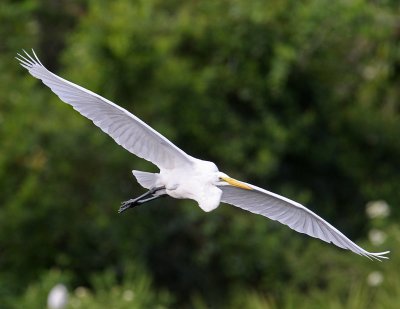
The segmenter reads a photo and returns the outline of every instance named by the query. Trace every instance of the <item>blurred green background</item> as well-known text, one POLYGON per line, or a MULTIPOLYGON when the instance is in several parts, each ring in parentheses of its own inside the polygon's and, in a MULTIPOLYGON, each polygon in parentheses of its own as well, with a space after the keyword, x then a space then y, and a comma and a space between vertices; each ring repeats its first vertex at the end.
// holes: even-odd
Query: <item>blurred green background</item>
POLYGON ((1 0, 0 8, 0 308, 45 308, 47 294, 52 286, 61 282, 69 288, 69 308, 400 308, 400 303, 400 228, 398 221, 400 214, 400 8, 398 0, 302 0, 200 0, 116 0, 112 1, 94 0, 1 0), (14 58, 17 52, 32 47, 49 69, 127 108, 193 156, 214 161, 222 171, 305 204, 369 251, 391 250, 390 260, 378 263, 297 233, 273 221, 224 205, 210 213, 203 213, 194 202, 163 199, 120 215, 116 213, 120 203, 143 192, 130 173, 131 169, 155 171, 153 166, 131 155, 92 124, 59 100, 50 90, 28 74, 14 58))

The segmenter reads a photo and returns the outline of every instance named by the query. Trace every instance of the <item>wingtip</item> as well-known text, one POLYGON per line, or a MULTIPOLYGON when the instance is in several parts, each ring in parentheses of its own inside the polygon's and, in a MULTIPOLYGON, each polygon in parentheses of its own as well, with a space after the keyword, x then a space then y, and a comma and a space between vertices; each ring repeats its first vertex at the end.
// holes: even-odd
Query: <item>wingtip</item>
POLYGON ((374 259, 379 261, 382 262, 382 259, 389 259, 389 258, 387 255, 391 252, 389 251, 383 251, 385 252, 370 253, 369 252, 366 256, 371 259, 374 259))
POLYGON ((33 48, 31 50, 33 55, 38 63, 39 63, 42 67, 43 65, 36 54, 33 48))
POLYGON ((17 56, 14 58, 17 59, 24 68, 29 69, 36 65, 43 66, 43 65, 40 61, 35 52, 34 49, 30 49, 32 50, 33 57, 24 49, 23 48, 21 53, 17 53, 17 56))

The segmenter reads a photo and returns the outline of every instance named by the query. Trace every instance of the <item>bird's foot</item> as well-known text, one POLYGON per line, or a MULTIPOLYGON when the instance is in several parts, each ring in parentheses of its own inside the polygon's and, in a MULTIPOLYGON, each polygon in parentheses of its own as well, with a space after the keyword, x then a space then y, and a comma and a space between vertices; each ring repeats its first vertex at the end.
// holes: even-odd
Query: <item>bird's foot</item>
POLYGON ((164 187, 156 187, 151 189, 147 192, 140 196, 134 199, 132 199, 122 202, 120 207, 117 213, 121 213, 125 211, 130 208, 137 206, 160 197, 165 196, 165 194, 159 195, 154 194, 158 191, 166 188, 164 187))
POLYGON ((130 200, 122 202, 120 207, 118 211, 118 213, 121 213, 125 211, 130 208, 132 208, 140 204, 137 203, 137 199, 130 199, 130 200))

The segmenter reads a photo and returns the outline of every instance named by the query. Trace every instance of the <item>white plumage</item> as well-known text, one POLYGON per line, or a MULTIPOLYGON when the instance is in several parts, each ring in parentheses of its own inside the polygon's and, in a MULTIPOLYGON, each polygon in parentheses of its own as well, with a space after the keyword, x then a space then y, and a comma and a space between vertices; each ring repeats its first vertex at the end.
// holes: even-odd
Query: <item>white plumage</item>
POLYGON ((64 101, 84 116, 91 120, 120 145, 132 153, 153 163, 159 167, 161 173, 150 173, 138 171, 132 171, 140 185, 150 190, 145 196, 151 195, 151 198, 144 200, 144 196, 128 201, 124 210, 128 208, 166 194, 175 198, 187 198, 195 200, 203 210, 210 211, 218 207, 221 201, 277 221, 288 226, 294 230, 336 245, 342 248, 350 250, 357 254, 378 260, 385 259, 389 251, 376 253, 369 252, 361 248, 330 224, 320 217, 300 204, 284 197, 249 184, 234 179, 219 171, 214 163, 197 159, 188 155, 160 134, 134 115, 110 101, 84 88, 70 82, 48 71, 41 63, 33 51, 33 57, 24 51, 26 56, 18 54, 17 58, 23 67, 27 69, 31 75, 39 79, 64 101))

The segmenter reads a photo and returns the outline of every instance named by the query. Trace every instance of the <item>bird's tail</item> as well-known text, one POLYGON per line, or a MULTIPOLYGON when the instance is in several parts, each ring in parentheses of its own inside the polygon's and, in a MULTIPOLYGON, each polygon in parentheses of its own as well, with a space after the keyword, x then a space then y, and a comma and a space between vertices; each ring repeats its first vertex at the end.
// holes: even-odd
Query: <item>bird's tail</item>
POLYGON ((151 189, 151 188, 155 187, 157 179, 157 175, 159 174, 154 173, 144 172, 142 171, 132 170, 132 172, 134 176, 137 180, 139 184, 143 187, 147 189, 151 189))

